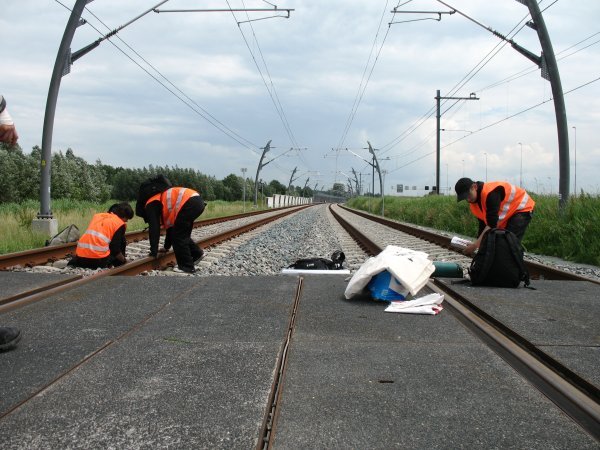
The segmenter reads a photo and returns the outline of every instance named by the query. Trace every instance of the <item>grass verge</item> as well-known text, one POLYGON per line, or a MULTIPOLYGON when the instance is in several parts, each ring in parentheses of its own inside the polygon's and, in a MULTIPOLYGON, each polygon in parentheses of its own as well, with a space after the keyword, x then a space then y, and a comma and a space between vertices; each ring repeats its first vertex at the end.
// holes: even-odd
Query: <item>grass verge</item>
MULTIPOLYGON (((0 204, 0 254, 4 254, 42 247, 48 238, 45 234, 34 233, 31 228, 32 221, 36 217, 39 210, 39 202, 30 200, 18 204, 14 203, 0 204)), ((104 212, 116 201, 112 200, 101 204, 90 202, 59 199, 52 202, 53 216, 58 220, 58 231, 74 223, 82 233, 85 231, 91 218, 95 213, 104 212)), ((200 219, 222 217, 242 213, 244 209, 243 202, 210 201, 200 219)), ((145 223, 141 218, 136 217, 128 222, 127 231, 141 230, 145 228, 145 223)), ((245 211, 252 211, 252 203, 246 202, 245 211)), ((133 201, 132 207, 136 206, 133 201)))

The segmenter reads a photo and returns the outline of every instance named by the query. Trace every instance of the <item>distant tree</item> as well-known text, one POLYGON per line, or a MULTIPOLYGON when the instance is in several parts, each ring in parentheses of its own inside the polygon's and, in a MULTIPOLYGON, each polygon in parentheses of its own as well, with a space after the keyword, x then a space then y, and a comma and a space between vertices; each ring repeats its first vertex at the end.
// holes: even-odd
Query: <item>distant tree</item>
MULTIPOLYGON (((223 179, 223 183, 226 195, 225 200, 230 201, 241 200, 243 196, 243 182, 242 178, 234 174, 231 174, 223 179)), ((248 191, 248 187, 246 185, 246 191, 248 191)))
POLYGON ((276 180, 273 180, 268 184, 271 195, 275 194, 279 194, 284 195, 286 192, 286 188, 283 184, 276 180))
MULTIPOLYGON (((96 202, 103 202, 111 198, 117 200, 132 201, 136 199, 139 186, 145 179, 158 174, 163 174, 168 177, 174 186, 184 186, 197 190, 207 202, 219 199, 235 202, 243 197, 243 187, 242 178, 232 173, 221 180, 190 168, 150 165, 146 167, 132 169, 107 165, 98 160, 93 164, 89 164, 69 147, 64 153, 60 150, 52 154, 51 166, 51 197, 79 200, 90 200, 96 202)), ((11 202, 19 203, 24 199, 39 199, 41 149, 36 145, 29 155, 24 154, 19 146, 10 146, 0 143, 0 203, 11 202)), ((262 184, 259 188, 264 196, 286 193, 286 186, 275 179, 267 184, 262 184)), ((255 184, 253 179, 246 179, 246 197, 248 201, 254 197, 255 184)))
POLYGON ((39 190, 39 185, 36 181, 39 177, 36 176, 37 169, 35 160, 31 157, 24 154, 18 145, 10 146, 4 144, 0 144, 0 202, 18 202, 25 199, 35 198, 39 190))
POLYGON ((342 196, 346 195, 346 188, 344 184, 342 183, 334 183, 332 188, 331 191, 332 195, 335 195, 342 196))

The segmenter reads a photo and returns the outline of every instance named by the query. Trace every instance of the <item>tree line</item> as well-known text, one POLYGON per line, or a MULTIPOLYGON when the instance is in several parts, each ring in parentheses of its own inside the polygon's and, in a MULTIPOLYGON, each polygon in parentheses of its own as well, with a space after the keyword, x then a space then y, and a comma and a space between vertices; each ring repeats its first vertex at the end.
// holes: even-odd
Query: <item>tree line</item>
MULTIPOLYGON (((218 200, 233 201, 242 200, 244 193, 244 179, 240 176, 231 174, 220 180, 189 168, 153 166, 133 169, 106 165, 99 160, 92 164, 79 157, 69 148, 65 152, 59 151, 52 154, 51 169, 51 178, 52 198, 58 198, 104 202, 110 199, 129 201, 135 200, 140 183, 151 176, 162 173, 176 186, 185 186, 199 191, 207 201, 218 200)), ((29 154, 24 153, 18 145, 12 146, 0 143, 0 203, 18 203, 26 199, 39 199, 41 148, 36 145, 29 154)), ((286 194, 287 187, 275 179, 267 183, 259 183, 259 196, 271 196, 275 194, 286 194)), ((255 181, 249 178, 245 180, 246 201, 254 199, 255 181)), ((314 192, 308 187, 291 186, 290 192, 295 195, 312 196, 314 192)))

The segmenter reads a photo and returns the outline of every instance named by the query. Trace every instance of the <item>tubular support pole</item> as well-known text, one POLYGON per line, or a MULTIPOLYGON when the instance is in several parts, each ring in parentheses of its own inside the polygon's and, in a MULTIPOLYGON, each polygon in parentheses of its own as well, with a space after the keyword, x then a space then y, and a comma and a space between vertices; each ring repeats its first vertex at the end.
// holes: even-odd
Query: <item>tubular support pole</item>
POLYGON ((42 141, 41 170, 40 197, 40 210, 38 214, 38 218, 52 218, 52 214, 50 205, 51 179, 51 154, 53 127, 58 94, 65 64, 69 64, 67 59, 69 54, 70 46, 81 15, 87 3, 87 0, 77 0, 73 8, 65 29, 58 51, 49 87, 44 119, 42 141))
POLYGON ((567 204, 569 197, 569 188, 570 180, 568 126, 566 114, 566 110, 560 76, 556 59, 548 31, 536 0, 525 0, 538 35, 547 69, 553 97, 557 127, 559 158, 559 204, 561 210, 567 204))

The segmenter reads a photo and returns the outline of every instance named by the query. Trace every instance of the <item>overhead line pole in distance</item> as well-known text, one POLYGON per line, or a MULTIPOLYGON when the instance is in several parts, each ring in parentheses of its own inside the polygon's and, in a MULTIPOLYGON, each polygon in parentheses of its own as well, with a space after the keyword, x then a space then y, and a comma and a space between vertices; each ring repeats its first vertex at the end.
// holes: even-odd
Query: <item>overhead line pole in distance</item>
POLYGON ((258 195, 258 184, 259 174, 262 168, 272 161, 272 160, 263 163, 263 161, 265 154, 269 151, 271 147, 270 145, 272 141, 273 140, 269 140, 263 149, 263 150, 257 169, 255 179, 254 205, 255 209, 258 205, 257 203, 258 195))
POLYGON ((440 104, 440 99, 467 100, 479 100, 475 93, 471 93, 469 97, 454 97, 450 96, 446 97, 441 97, 439 88, 436 92, 436 157, 436 195, 439 195, 440 187, 440 130, 441 132, 440 123, 441 119, 440 104))

